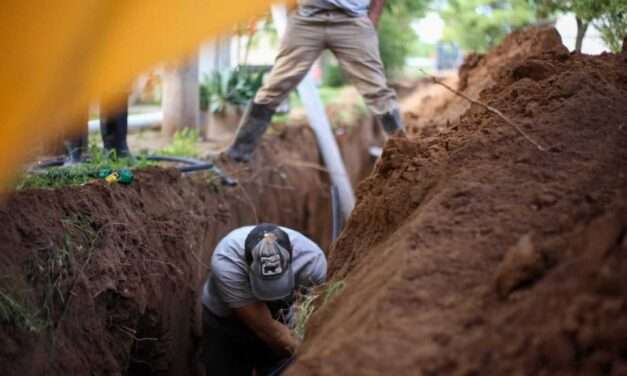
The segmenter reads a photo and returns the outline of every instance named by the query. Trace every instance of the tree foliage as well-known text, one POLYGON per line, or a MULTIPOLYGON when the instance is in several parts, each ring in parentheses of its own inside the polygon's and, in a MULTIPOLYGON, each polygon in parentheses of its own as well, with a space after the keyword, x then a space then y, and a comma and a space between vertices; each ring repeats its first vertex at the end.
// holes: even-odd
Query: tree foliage
POLYGON ((449 0, 440 13, 446 24, 443 38, 458 43, 464 50, 483 52, 496 45, 509 33, 516 29, 527 25, 535 21, 536 17, 535 7, 529 0, 512 0, 506 1, 484 0, 449 0))
POLYGON ((605 43, 609 46, 612 51, 616 52, 620 50, 623 38, 627 35, 627 0, 534 0, 538 17, 542 19, 548 19, 553 17, 557 14, 570 12, 574 13, 577 20, 578 28, 578 39, 576 45, 576 50, 581 51, 581 42, 590 23, 598 28, 605 43))
POLYGON ((548 19, 561 12, 571 12, 573 13, 584 22, 591 22, 601 16, 606 10, 611 3, 620 2, 624 0, 534 0, 538 17, 542 19, 548 19))
POLYGON ((613 52, 619 52, 621 49, 623 40, 627 37, 627 0, 605 0, 598 3, 603 3, 603 10, 596 18, 593 22, 595 26, 599 29, 602 38, 613 52))
POLYGON ((407 56, 411 53, 413 44, 416 42, 418 37, 411 26, 411 21, 421 17, 430 1, 428 0, 388 0, 378 25, 380 53, 388 75, 392 75, 404 66, 407 56))

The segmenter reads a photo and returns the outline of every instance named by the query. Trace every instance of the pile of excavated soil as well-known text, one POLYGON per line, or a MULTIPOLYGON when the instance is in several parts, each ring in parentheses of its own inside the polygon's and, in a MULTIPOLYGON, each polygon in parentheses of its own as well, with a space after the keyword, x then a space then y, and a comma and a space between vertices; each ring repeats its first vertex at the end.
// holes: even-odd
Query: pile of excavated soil
MULTIPOLYGON (((401 100, 400 105, 403 115, 407 132, 411 137, 420 137, 425 135, 425 132, 432 134, 447 126, 450 122, 457 121, 462 114, 468 109, 469 105, 465 102, 461 101, 453 94, 442 86, 434 84, 430 77, 425 77, 412 93, 405 98, 401 100)), ((437 78, 451 87, 456 87, 458 84, 458 75, 449 75, 437 78)))
POLYGON ((213 247, 228 232, 238 226, 260 222, 275 222, 300 230, 324 246, 329 245, 331 224, 328 182, 324 172, 310 167, 318 164, 320 159, 312 133, 301 128, 290 128, 283 137, 270 137, 262 144, 254 161, 245 170, 235 165, 225 165, 223 169, 239 178, 240 186, 233 188, 224 188, 213 182, 208 174, 184 176, 175 171, 152 169, 137 172, 135 181, 129 186, 109 185, 103 182, 54 190, 32 190, 15 193, 0 207, 0 305, 13 311, 7 321, 0 322, 0 368, 5 375, 154 375, 159 374, 192 375, 197 364, 195 356, 200 330, 200 293, 213 247))
POLYGON ((519 135, 499 117, 474 104, 458 119, 431 136, 414 139, 390 138, 372 175, 358 187, 356 208, 330 254, 330 277, 346 282, 343 291, 313 315, 299 359, 288 373, 296 375, 383 374, 465 375, 536 374, 627 374, 627 187, 627 54, 596 56, 569 54, 554 29, 542 28, 515 33, 487 55, 468 62, 460 74, 463 89, 506 114, 534 138, 551 149, 544 153, 519 135))
MULTIPOLYGON (((517 64, 522 58, 526 59, 552 51, 559 53, 566 53, 567 49, 562 45, 559 33, 548 33, 539 27, 510 33, 502 43, 487 55, 473 54, 467 56, 457 75, 452 77, 443 77, 439 79, 464 94, 472 98, 478 98, 482 91, 500 84, 503 72, 499 67, 511 66, 517 64)), ((452 93, 440 85, 433 84, 429 78, 425 78, 421 86, 410 96, 401 103, 410 137, 428 137, 444 130, 452 123, 458 122, 460 118, 471 106, 468 101, 452 93)))

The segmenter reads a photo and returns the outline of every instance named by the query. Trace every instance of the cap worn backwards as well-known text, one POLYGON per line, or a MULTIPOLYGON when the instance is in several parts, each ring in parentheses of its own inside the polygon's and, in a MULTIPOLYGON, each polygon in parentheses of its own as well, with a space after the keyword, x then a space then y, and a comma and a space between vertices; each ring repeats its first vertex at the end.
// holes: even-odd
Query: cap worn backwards
POLYGON ((294 288, 294 277, 291 263, 292 253, 291 243, 287 234, 276 225, 268 224, 262 224, 255 227, 248 235, 245 244, 246 257, 249 268, 249 278, 252 292, 255 297, 264 301, 270 301, 282 299, 292 295, 294 288))

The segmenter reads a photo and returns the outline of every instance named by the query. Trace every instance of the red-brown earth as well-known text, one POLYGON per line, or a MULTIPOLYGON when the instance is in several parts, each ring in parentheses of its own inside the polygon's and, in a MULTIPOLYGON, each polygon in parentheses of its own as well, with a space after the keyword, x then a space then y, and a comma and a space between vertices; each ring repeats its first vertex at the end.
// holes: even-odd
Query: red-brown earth
POLYGON ((345 282, 343 291, 313 314, 298 361, 287 373, 294 375, 520 375, 573 374, 590 375, 627 375, 627 150, 627 54, 591 56, 567 52, 554 28, 535 28, 514 33, 488 55, 471 57, 461 69, 459 89, 504 113, 549 151, 542 151, 520 135, 501 118, 476 104, 459 113, 460 98, 440 110, 447 123, 433 119, 434 127, 411 133, 410 139, 394 138, 388 141, 372 175, 358 186, 356 207, 329 257, 331 279, 345 282))
POLYGON ((184 176, 175 171, 153 168, 137 172, 135 180, 129 187, 98 182, 76 187, 28 190, 12 194, 0 208, 0 288, 3 309, 9 305, 16 309, 0 324, 0 367, 3 375, 153 375, 157 374, 184 375, 195 374, 198 363, 195 357, 200 333, 200 288, 205 278, 212 249, 227 232, 241 225, 263 222, 275 222, 300 230, 326 248, 330 243, 331 225, 328 178, 319 167, 320 159, 312 132, 302 127, 291 127, 278 136, 265 139, 253 162, 244 168, 235 164, 221 164, 224 170, 239 180, 239 186, 232 188, 222 187, 213 175, 205 173, 184 176))

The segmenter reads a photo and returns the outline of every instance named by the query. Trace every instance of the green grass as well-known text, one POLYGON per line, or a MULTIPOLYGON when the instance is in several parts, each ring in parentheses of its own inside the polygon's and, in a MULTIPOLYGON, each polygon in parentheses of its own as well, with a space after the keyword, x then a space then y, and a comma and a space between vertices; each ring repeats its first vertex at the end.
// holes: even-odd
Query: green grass
POLYGON ((296 323, 294 328, 293 333, 296 337, 301 339, 304 338, 306 326, 311 316, 315 310, 315 306, 314 302, 319 296, 314 294, 310 294, 305 296, 301 301, 297 303, 295 311, 296 319, 296 323))
POLYGON ((84 162, 76 165, 68 166, 53 167, 40 171, 34 171, 25 173, 19 177, 14 185, 15 190, 19 190, 41 188, 55 188, 79 185, 98 179, 98 174, 101 170, 106 169, 117 170, 125 168, 130 169, 137 169, 157 164, 147 160, 142 156, 131 158, 116 158, 115 155, 108 155, 92 143, 89 152, 90 158, 84 162))
POLYGON ((48 322, 60 321, 63 317, 66 310, 67 300, 74 283, 69 282, 82 272, 83 267, 88 263, 93 253, 98 238, 98 234, 89 223, 89 218, 78 215, 74 215, 61 220, 63 231, 63 243, 39 260, 38 268, 44 272, 45 278, 43 308, 43 315, 48 322))
POLYGON ((39 318, 32 307, 22 302, 17 298, 5 291, 0 290, 0 322, 4 324, 11 325, 21 330, 38 333, 47 327, 47 323, 39 318))
POLYGON ((57 325, 65 316, 76 280, 84 271, 94 253, 99 234, 92 226, 89 218, 79 215, 73 215, 61 220, 63 232, 63 239, 59 242, 53 242, 50 246, 34 252, 30 260, 27 273, 30 283, 37 288, 40 305, 35 315, 31 315, 26 317, 35 317, 41 325, 39 330, 57 325))
POLYGON ((306 327, 309 320, 316 309, 328 303, 340 293, 345 288, 345 282, 343 280, 339 281, 330 282, 315 289, 315 292, 305 295, 296 303, 295 308, 296 321, 295 326, 292 331, 295 336, 299 338, 304 338, 306 327), (321 297, 322 303, 318 302, 321 297))
POLYGON ((345 286, 345 282, 342 280, 338 281, 337 281, 327 284, 323 292, 323 304, 326 304, 332 300, 338 294, 343 290, 345 286))
POLYGON ((158 154, 169 156, 176 156, 196 158, 200 156, 200 135, 198 130, 189 128, 185 128, 176 132, 170 145, 169 145, 158 152, 158 154))

